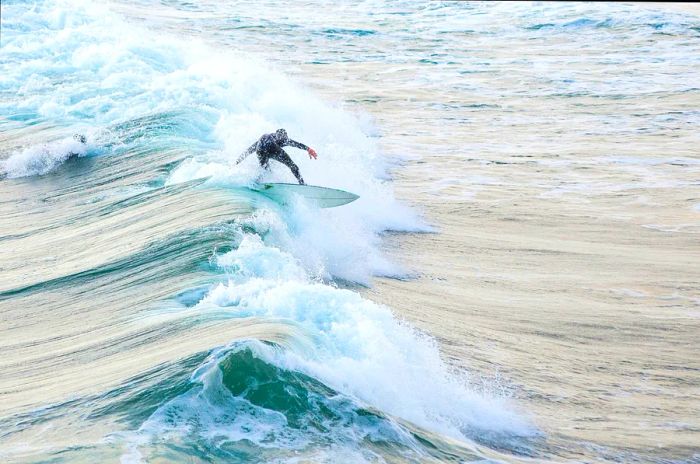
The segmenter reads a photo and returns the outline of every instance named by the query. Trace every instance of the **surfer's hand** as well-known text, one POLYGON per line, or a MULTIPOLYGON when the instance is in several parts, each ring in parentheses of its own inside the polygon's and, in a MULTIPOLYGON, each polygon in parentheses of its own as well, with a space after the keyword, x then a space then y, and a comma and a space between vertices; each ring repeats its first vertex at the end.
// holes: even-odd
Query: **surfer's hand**
POLYGON ((311 160, 311 158, 316 159, 317 159, 317 155, 316 151, 312 148, 309 147, 307 151, 311 160))

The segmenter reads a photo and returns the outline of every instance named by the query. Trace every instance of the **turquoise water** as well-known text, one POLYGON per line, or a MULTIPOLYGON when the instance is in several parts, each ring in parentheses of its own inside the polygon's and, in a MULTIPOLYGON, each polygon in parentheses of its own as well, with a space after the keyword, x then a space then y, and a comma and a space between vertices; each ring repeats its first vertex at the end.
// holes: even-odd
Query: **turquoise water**
MULTIPOLYGON (((533 414, 511 397, 511 385, 492 379, 482 380, 441 358, 440 343, 361 294, 376 276, 410 280, 413 274, 385 257, 381 244, 386 233, 434 233, 419 211, 395 199, 390 177, 411 154, 409 144, 397 153, 381 152, 381 137, 415 136, 411 121, 396 120, 392 136, 368 117, 326 100, 285 67, 361 62, 438 67, 454 87, 466 73, 488 73, 489 63, 475 62, 455 41, 557 40, 622 27, 629 34, 667 34, 697 43, 698 26, 678 14, 632 15, 632 27, 614 8, 600 17, 582 17, 573 6, 515 7, 514 23, 503 20, 503 6, 451 3, 341 4, 340 12, 364 14, 353 26, 325 11, 307 22, 308 7, 244 4, 165 2, 3 2, 0 72, 0 199, 0 349, 0 459, 11 462, 432 462, 552 460, 568 457, 565 444, 552 445, 533 414), (319 152, 318 162, 290 148, 308 183, 360 193, 360 200, 338 209, 319 210, 303 202, 283 207, 250 189, 260 172, 252 158, 237 167, 232 162, 261 134, 281 127, 319 152), (88 137, 84 146, 72 138, 77 132, 88 137), (489 28, 479 17, 497 17, 489 28)), ((494 105, 446 100, 436 124, 452 128, 464 114, 494 105)), ((574 96, 589 91, 573 72, 549 75, 574 96)), ((698 84, 684 67, 670 86, 697 99, 698 84)), ((416 93, 441 86, 439 74, 415 75, 416 93)), ((690 58, 665 47, 665 66, 685 66, 690 58)), ((264 180, 290 183, 291 174, 278 165, 264 180)), ((610 460, 647 459, 636 450, 619 450, 610 460)), ((608 98, 626 98, 604 80, 597 89, 608 98)), ((533 88, 521 98, 550 98, 533 88)), ((591 448, 586 460, 602 458, 591 448)), ((327 76, 328 87, 342 85, 327 76)))

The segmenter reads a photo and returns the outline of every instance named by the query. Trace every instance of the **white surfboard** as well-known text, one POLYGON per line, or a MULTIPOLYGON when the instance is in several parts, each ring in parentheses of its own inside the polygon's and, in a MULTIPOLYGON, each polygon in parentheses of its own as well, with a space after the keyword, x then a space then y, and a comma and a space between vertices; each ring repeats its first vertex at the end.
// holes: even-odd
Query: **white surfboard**
POLYGON ((255 190, 281 204, 286 204, 293 199, 294 195, 300 196, 321 208, 328 208, 340 206, 356 200, 359 196, 355 194, 341 190, 317 186, 286 183, 264 183, 252 188, 255 190))

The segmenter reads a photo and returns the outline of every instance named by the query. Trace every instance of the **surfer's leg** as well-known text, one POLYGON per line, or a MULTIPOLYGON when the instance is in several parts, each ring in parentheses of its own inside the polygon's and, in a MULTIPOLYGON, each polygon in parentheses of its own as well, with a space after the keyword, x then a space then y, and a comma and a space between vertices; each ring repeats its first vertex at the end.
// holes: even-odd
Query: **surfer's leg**
POLYGON ((269 156, 264 153, 257 153, 260 166, 264 169, 257 177, 255 181, 257 183, 261 183, 263 178, 266 173, 270 171, 269 160, 269 156))
POLYGON ((260 166, 269 171, 270 170, 269 165, 269 157, 266 153, 258 152, 257 154, 260 166))
POLYGON ((299 184, 304 185, 305 183, 299 171, 298 167, 284 150, 279 151, 270 157, 281 163, 286 165, 291 171, 298 181, 299 184))

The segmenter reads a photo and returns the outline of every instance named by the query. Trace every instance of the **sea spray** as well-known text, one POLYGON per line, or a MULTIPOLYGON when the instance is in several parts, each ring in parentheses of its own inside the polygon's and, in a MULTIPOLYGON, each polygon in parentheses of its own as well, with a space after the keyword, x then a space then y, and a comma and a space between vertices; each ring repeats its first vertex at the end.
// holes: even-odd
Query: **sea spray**
POLYGON ((31 146, 18 151, 11 155, 8 159, 0 161, 0 173, 4 172, 7 177, 13 178, 47 174, 55 169, 62 164, 69 158, 73 156, 83 157, 87 155, 90 148, 88 144, 80 141, 75 137, 68 137, 56 141, 31 146))
POLYGON ((295 450, 307 453, 319 447, 340 446, 366 460, 374 454, 365 450, 369 443, 389 442, 401 447, 407 460, 430 454, 396 419, 404 420, 423 428, 457 439, 466 446, 482 434, 506 437, 532 435, 536 431, 523 418, 513 413, 504 399, 476 392, 465 377, 449 370, 441 360, 435 341, 396 319, 388 308, 365 299, 354 292, 315 282, 292 254, 264 243, 258 235, 245 233, 236 249, 219 256, 215 262, 226 272, 229 281, 215 286, 194 308, 204 313, 225 311, 233 318, 254 318, 291 321, 309 338, 290 349, 254 341, 234 341, 228 346, 215 349, 210 356, 192 375, 192 389, 161 406, 133 436, 127 434, 131 456, 139 445, 159 443, 170 440, 182 443, 206 441, 219 452, 246 453, 245 443, 252 443, 254 448, 295 450))

